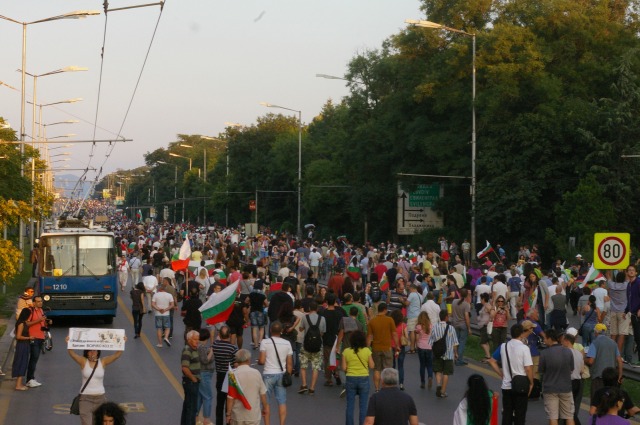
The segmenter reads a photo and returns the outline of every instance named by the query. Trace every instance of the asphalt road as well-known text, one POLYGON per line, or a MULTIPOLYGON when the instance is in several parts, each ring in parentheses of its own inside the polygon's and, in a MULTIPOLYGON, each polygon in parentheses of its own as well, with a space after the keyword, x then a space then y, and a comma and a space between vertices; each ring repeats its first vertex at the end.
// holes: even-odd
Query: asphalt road
MULTIPOLYGON (((182 336, 184 327, 178 315, 172 347, 157 348, 152 315, 147 315, 143 322, 143 337, 134 340, 128 293, 120 292, 118 315, 112 325, 105 326, 101 322, 81 319, 58 320, 52 329, 54 340, 54 349, 41 356, 36 373, 36 379, 44 384, 40 387, 22 392, 12 390, 15 382, 10 379, 10 373, 0 382, 0 424, 16 425, 39 424, 63 425, 80 423, 79 418, 68 414, 69 405, 81 386, 80 369, 67 354, 64 340, 69 327, 104 327, 125 329, 129 336, 123 356, 107 368, 105 382, 108 398, 123 405, 128 412, 128 424, 179 424, 182 396, 180 364, 180 354, 183 347, 182 336)), ((405 363, 405 389, 416 401, 420 423, 431 425, 451 424, 453 413, 464 394, 467 377, 474 373, 480 373, 486 378, 490 388, 499 391, 500 381, 486 366, 472 361, 465 367, 457 367, 449 385, 447 399, 435 398, 435 390, 419 389, 418 360, 417 355, 407 355, 405 363)), ((299 380, 294 377, 294 383, 288 392, 288 424, 324 425, 328 423, 336 424, 344 422, 345 399, 339 399, 340 387, 322 387, 322 378, 314 396, 296 394, 299 380)), ((528 424, 545 424, 546 420, 542 400, 529 403, 528 424)), ((278 423, 275 401, 272 407, 272 423, 278 423)), ((581 416, 585 422, 588 414, 583 409, 581 416)), ((250 342, 248 328, 245 333, 245 341, 250 342)), ((11 353, 6 366, 11 366, 11 353)))

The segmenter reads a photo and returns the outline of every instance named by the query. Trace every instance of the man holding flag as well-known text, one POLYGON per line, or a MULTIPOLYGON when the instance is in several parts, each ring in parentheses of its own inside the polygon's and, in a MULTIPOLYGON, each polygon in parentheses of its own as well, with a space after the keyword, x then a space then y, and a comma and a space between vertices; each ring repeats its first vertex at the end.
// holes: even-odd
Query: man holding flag
POLYGON ((251 357, 251 352, 246 349, 240 349, 236 354, 235 358, 238 365, 235 370, 229 370, 225 388, 228 395, 227 400, 227 413, 226 418, 228 423, 234 424, 251 425, 260 425, 262 417, 269 418, 269 407, 266 396, 266 387, 259 371, 250 367, 251 357), (262 403, 262 412, 259 408, 262 403))

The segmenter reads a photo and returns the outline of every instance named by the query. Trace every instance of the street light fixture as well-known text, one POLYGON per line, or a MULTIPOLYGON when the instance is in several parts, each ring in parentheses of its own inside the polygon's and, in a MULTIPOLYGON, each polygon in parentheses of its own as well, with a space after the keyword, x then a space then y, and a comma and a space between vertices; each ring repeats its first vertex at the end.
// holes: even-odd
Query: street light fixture
POLYGON ((475 108, 476 90, 476 34, 453 28, 437 23, 431 21, 406 19, 405 23, 425 28, 434 29, 439 29, 464 35, 472 38, 472 123, 471 146, 472 150, 471 187, 471 250, 473 256, 476 252, 476 187, 477 183, 476 174, 476 112, 475 108))
POLYGON ((52 137, 47 138, 46 140, 51 140, 61 138, 74 137, 78 135, 74 133, 68 133, 68 134, 52 137))
POLYGON ((69 152, 64 152, 62 153, 57 154, 53 155, 50 155, 50 158, 52 158, 60 156, 68 156, 72 154, 69 152))
POLYGON ((192 166, 192 158, 185 156, 173 153, 169 153, 170 156, 186 159, 190 160, 189 161, 189 169, 191 172, 192 166))
POLYGON ((298 113, 299 122, 298 135, 298 168, 297 203, 297 235, 300 239, 302 235, 301 222, 301 169, 302 165, 301 154, 302 150, 301 143, 302 129, 301 110, 297 110, 264 102, 260 102, 260 105, 271 108, 275 108, 282 109, 298 113))
POLYGON ((316 74, 315 76, 319 78, 330 79, 346 81, 350 83, 354 83, 364 85, 364 82, 357 80, 352 80, 341 77, 325 74, 316 74))

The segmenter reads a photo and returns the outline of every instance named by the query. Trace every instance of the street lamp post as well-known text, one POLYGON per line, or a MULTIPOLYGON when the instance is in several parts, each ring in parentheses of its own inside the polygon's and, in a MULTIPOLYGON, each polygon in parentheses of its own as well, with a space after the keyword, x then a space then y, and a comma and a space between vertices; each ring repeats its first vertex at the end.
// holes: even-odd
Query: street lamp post
POLYGON ((464 35, 472 38, 472 123, 471 146, 472 151, 471 184, 471 249, 472 257, 476 252, 476 186, 477 182, 476 177, 476 112, 475 108, 476 90, 476 34, 453 28, 440 24, 428 21, 406 19, 405 23, 425 28, 446 30, 452 32, 464 35))
POLYGON ((302 149, 301 145, 302 129, 301 110, 297 110, 264 102, 260 102, 260 104, 266 107, 282 109, 298 113, 299 122, 298 135, 298 173, 297 196, 297 235, 300 240, 302 235, 301 224, 301 171, 302 167, 301 154, 302 149))
MULTIPOLYGON (((25 141, 25 108, 26 100, 25 96, 26 92, 25 86, 26 74, 26 53, 27 31, 27 26, 34 24, 65 19, 79 19, 94 15, 99 15, 100 11, 94 11, 80 10, 38 20, 29 22, 23 22, 1 15, 0 19, 18 24, 22 26, 22 51, 21 84, 21 115, 20 138, 21 143, 25 141)), ((19 247, 22 252, 24 248, 23 233, 24 223, 21 218, 20 223, 19 247)), ((24 177, 24 163, 21 161, 21 177, 24 177)), ((21 144, 20 150, 22 158, 24 155, 24 144, 21 144)), ((20 268, 22 271, 22 262, 20 268)))
MULTIPOLYGON (((177 174, 178 168, 177 164, 171 164, 164 161, 155 161, 159 164, 170 165, 174 165, 175 169, 174 186, 174 224, 176 221, 176 211, 177 207, 175 203, 177 199, 177 174)), ((184 199, 183 201, 183 206, 184 204, 184 199)))

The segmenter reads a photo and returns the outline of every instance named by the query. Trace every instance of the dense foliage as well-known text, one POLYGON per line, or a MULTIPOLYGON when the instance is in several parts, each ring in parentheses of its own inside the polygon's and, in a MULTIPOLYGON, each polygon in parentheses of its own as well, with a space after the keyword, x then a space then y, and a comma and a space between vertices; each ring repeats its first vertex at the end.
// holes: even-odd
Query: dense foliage
MULTIPOLYGON (((626 231, 637 235, 640 225, 635 213, 640 207, 635 190, 640 185, 639 159, 620 157, 640 153, 639 25, 637 0, 422 0, 422 9, 429 20, 476 35, 478 191, 477 196, 478 241, 500 242, 513 251, 522 243, 540 243, 548 254, 590 253, 594 231, 626 231), (576 248, 568 246, 569 237, 576 237, 576 248)), ((471 92, 472 57, 471 38, 456 32, 410 27, 388 38, 379 49, 362 52, 352 59, 345 76, 352 93, 337 104, 328 101, 320 114, 304 126, 302 144, 302 221, 316 223, 321 236, 347 234, 352 240, 363 241, 365 224, 371 241, 395 239, 398 173, 470 176, 471 92)), ((268 114, 249 127, 229 127, 218 142, 182 135, 172 146, 149 153, 145 158, 151 171, 146 177, 132 180, 129 203, 143 205, 147 188, 155 181, 157 203, 173 203, 174 167, 156 164, 158 160, 178 165, 177 198, 199 198, 186 203, 186 219, 201 222, 205 211, 208 222, 224 223, 227 204, 230 225, 253 220, 247 203, 257 195, 259 224, 295 229, 297 208, 298 116, 268 114), (194 167, 203 161, 203 149, 207 149, 208 183, 194 170, 186 172, 186 160, 168 156, 169 151, 193 158, 194 167), (227 178, 227 146, 230 166, 227 178)), ((446 190, 437 207, 444 216, 447 235, 459 241, 469 235, 469 181, 452 179, 402 178, 399 182, 408 189, 419 183, 439 182, 446 190)))

